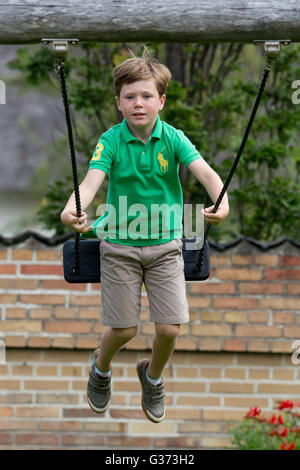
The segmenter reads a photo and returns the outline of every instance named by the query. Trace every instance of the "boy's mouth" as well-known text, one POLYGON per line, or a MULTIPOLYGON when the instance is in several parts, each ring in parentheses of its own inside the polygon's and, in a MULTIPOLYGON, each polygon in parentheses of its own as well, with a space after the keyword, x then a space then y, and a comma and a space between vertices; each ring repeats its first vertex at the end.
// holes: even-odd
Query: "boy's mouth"
POLYGON ((146 115, 143 113, 134 113, 133 116, 138 117, 142 117, 146 115))

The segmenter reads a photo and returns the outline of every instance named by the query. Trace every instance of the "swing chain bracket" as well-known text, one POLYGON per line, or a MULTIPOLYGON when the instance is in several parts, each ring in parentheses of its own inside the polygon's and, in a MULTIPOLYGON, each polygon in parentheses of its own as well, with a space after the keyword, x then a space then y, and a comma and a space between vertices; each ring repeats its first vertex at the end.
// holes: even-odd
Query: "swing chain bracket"
POLYGON ((76 45, 79 41, 78 39, 51 39, 47 38, 41 40, 42 44, 47 45, 52 43, 52 47, 55 58, 54 68, 56 73, 58 74, 62 65, 63 65, 64 59, 66 58, 68 51, 68 45, 69 41, 72 45, 76 45))
POLYGON ((279 55, 280 51, 280 46, 281 44, 285 45, 289 45, 292 41, 288 39, 283 39, 281 40, 254 40, 253 42, 256 46, 261 44, 262 42, 264 45, 264 49, 265 55, 267 59, 267 65, 269 66, 276 60, 279 55))

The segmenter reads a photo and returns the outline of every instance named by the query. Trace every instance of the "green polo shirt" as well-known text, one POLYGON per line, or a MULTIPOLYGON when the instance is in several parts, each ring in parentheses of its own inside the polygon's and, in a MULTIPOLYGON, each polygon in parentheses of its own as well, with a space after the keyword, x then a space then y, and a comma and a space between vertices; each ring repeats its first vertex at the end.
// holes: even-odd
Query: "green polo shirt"
POLYGON ((168 242, 175 238, 181 238, 183 231, 182 223, 183 217, 183 198, 181 185, 179 177, 179 163, 187 166, 194 160, 202 157, 183 132, 160 120, 158 115, 154 130, 146 144, 131 133, 125 119, 119 124, 114 126, 100 136, 88 169, 100 169, 109 175, 109 185, 105 207, 97 209, 97 215, 102 215, 93 223, 94 230, 80 237, 89 238, 93 237, 103 239, 120 244, 138 246, 154 245, 168 242))

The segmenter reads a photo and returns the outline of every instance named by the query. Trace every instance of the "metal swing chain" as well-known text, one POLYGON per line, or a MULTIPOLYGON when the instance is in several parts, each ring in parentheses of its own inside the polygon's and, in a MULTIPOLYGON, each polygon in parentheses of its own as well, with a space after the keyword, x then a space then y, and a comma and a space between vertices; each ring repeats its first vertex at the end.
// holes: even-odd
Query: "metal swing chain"
MULTIPOLYGON (((211 213, 216 213, 231 180, 237 166, 246 144, 252 125, 254 121, 259 104, 268 78, 271 68, 272 63, 275 61, 280 51, 280 42, 283 42, 286 46, 290 41, 288 40, 281 41, 255 41, 254 43, 257 44, 261 42, 264 42, 265 46, 266 63, 261 82, 257 96, 242 140, 241 144, 226 180, 211 213)), ((211 225, 209 223, 206 225, 202 247, 199 251, 198 260, 195 269, 197 272, 201 271, 204 259, 204 247, 211 225)))
MULTIPOLYGON (((76 39, 60 40, 44 39, 42 43, 46 44, 53 41, 53 49, 55 57, 54 65, 54 69, 60 80, 61 89, 63 100, 68 133, 69 146, 70 150, 72 167, 72 171, 77 217, 81 217, 81 206, 76 159, 70 110, 67 90, 64 66, 64 58, 66 57, 68 49, 68 41, 70 41, 74 44, 79 41, 76 39)), ((79 271, 80 263, 79 248, 80 232, 75 232, 74 259, 73 271, 76 275, 79 271)))

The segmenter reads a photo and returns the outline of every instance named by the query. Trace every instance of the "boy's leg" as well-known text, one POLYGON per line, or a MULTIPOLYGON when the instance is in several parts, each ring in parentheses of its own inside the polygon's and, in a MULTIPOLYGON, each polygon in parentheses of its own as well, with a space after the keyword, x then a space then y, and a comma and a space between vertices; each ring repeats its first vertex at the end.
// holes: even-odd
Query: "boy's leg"
POLYGON ((124 328, 109 328, 104 331, 100 347, 95 352, 93 356, 92 361, 87 388, 87 394, 88 402, 93 411, 100 413, 105 412, 109 406, 111 393, 111 373, 107 374, 100 374, 107 371, 111 368, 111 362, 114 356, 121 347, 124 344, 130 340, 136 333, 138 327, 124 328))
POLYGON ((112 366, 111 362, 113 358, 120 348, 136 335, 137 331, 137 326, 129 328, 115 328, 107 327, 102 336, 101 341, 99 352, 96 358, 96 367, 100 370, 104 372, 109 370, 112 366))
POLYGON ((175 239, 169 242, 151 247, 146 247, 152 255, 151 262, 145 266, 144 277, 145 287, 148 295, 150 311, 150 321, 154 322, 156 333, 153 342, 153 347, 151 359, 144 359, 138 362, 137 371, 142 387, 142 407, 148 419, 157 423, 163 420, 165 415, 164 404, 164 379, 160 380, 163 370, 175 347, 181 324, 189 322, 189 308, 186 296, 186 290, 182 249, 183 244, 181 239, 175 239))
POLYGON ((150 362, 148 366, 148 375, 152 378, 158 378, 162 376, 163 370, 173 351, 175 347, 180 331, 180 324, 163 324, 155 323, 155 327, 156 333, 153 341, 152 356, 150 362))

